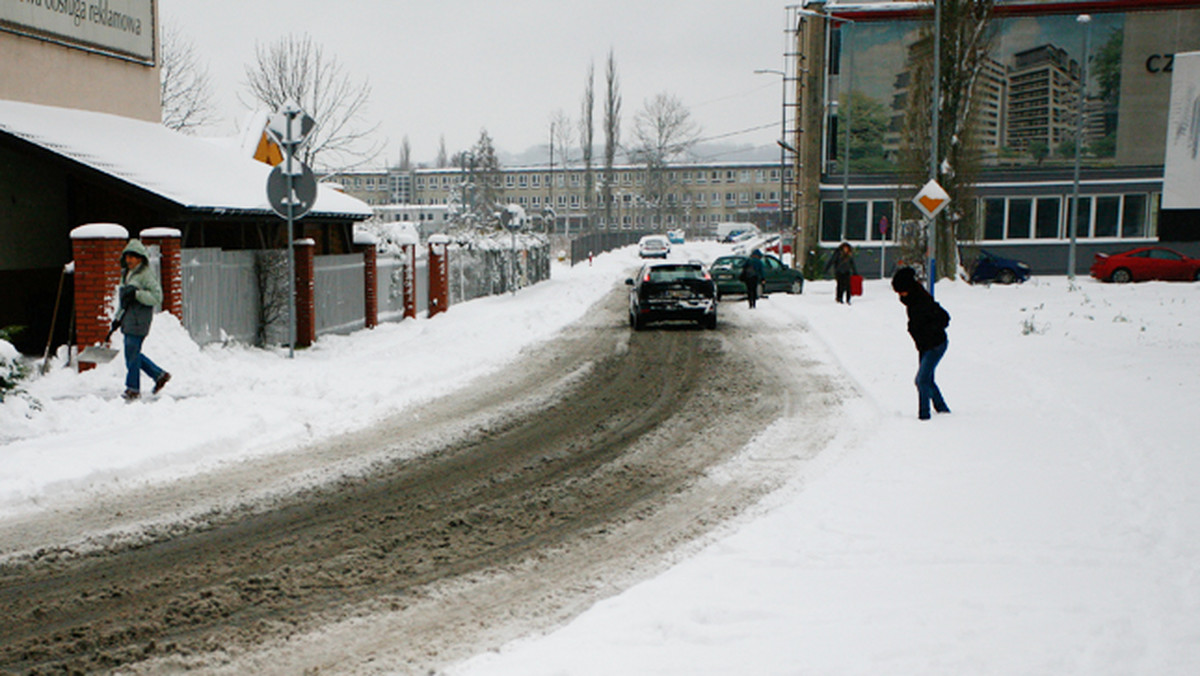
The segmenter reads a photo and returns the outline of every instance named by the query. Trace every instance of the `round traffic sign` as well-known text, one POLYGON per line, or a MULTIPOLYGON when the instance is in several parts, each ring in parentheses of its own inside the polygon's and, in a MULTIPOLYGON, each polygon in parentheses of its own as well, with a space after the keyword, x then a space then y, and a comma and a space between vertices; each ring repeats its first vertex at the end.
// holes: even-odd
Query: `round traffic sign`
POLYGON ((284 170, 285 162, 275 167, 269 175, 267 185, 267 197, 273 209, 281 218, 289 218, 288 210, 291 205, 291 218, 296 219, 301 218, 310 211, 315 201, 318 189, 315 175, 310 168, 300 162, 293 160, 293 170, 298 172, 292 176, 292 184, 289 192, 288 177, 284 170))

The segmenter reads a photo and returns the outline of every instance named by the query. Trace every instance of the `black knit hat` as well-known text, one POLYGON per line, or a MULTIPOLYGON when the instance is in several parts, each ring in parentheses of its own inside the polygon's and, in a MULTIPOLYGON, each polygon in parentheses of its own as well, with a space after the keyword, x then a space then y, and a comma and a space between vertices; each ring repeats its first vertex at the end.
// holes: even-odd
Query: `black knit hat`
POLYGON ((895 292, 911 292, 915 289, 920 289, 921 285, 917 278, 916 272, 913 268, 905 266, 896 270, 892 280, 892 286, 895 292))

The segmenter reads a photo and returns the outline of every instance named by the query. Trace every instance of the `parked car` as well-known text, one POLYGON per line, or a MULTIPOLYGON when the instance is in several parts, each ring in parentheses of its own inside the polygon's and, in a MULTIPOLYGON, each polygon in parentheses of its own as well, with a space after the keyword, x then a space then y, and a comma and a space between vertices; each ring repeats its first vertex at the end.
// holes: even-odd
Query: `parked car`
POLYGON ((994 283, 1007 284, 1020 283, 1026 281, 1032 272, 1029 265, 1023 262, 1001 256, 986 250, 980 250, 973 266, 970 277, 970 283, 994 283))
POLYGON ((1171 249, 1158 246, 1146 246, 1111 255, 1102 253, 1096 254, 1090 270, 1091 275, 1099 280, 1120 283, 1151 280, 1180 281, 1200 281, 1200 259, 1189 257, 1171 249))
MULTIPOLYGON (((776 256, 764 253, 763 260, 765 276, 763 287, 763 293, 782 292, 798 294, 803 292, 804 276, 800 270, 788 267, 776 256)), ((749 257, 744 255, 729 255, 717 258, 712 264, 710 269, 718 291, 718 297, 726 295, 744 295, 746 291, 745 284, 740 280, 741 271, 749 257)))
POLYGON ((665 321, 694 321, 709 329, 717 328, 717 289, 708 271, 699 262, 662 262, 644 264, 636 278, 627 279, 626 283, 629 287, 629 321, 633 330, 640 330, 650 323, 665 321))
POLYGON ((646 235, 641 238, 638 244, 639 256, 642 258, 652 258, 657 257, 665 259, 670 252, 670 243, 666 237, 659 235, 646 235))

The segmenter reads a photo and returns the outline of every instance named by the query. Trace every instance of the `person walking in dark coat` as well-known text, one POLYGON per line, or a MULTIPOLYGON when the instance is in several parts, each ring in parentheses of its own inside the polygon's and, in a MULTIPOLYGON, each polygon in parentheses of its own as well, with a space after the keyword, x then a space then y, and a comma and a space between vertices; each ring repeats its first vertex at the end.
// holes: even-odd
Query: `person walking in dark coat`
POLYGON ((908 330, 919 352, 919 366, 915 382, 918 392, 918 418, 925 421, 931 417, 930 406, 939 413, 950 413, 949 409, 935 381, 935 371, 949 344, 946 329, 950 321, 949 313, 934 300, 918 280, 915 271, 910 267, 902 267, 895 272, 892 281, 893 288, 906 308, 908 320, 908 330))
POLYGON ((843 303, 843 296, 845 304, 851 304, 851 277, 857 273, 851 245, 847 242, 843 242, 833 253, 825 268, 827 273, 831 268, 834 272, 836 283, 835 298, 838 303, 843 303))
POLYGON ((756 248, 743 266, 740 277, 746 288, 748 303, 750 308, 755 308, 762 282, 765 276, 765 269, 762 259, 763 253, 756 248))
POLYGON ((119 291, 120 308, 117 316, 113 321, 113 329, 120 328, 124 337, 124 353, 127 372, 123 397, 127 402, 140 398, 140 375, 143 371, 155 381, 153 392, 158 393, 172 376, 158 366, 142 352, 142 345, 149 332, 155 307, 162 304, 161 285, 149 264, 149 252, 138 239, 131 239, 123 251, 120 260, 122 270, 119 291))

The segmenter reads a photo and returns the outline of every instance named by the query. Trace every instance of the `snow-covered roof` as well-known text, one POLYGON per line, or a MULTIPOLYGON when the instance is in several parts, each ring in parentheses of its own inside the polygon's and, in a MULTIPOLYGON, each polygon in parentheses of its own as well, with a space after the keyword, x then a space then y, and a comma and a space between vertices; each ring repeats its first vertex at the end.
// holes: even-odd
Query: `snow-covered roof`
MULTIPOLYGON (((0 100, 0 130, 191 209, 272 212, 265 187, 272 168, 241 153, 236 144, 193 137, 166 128, 158 124, 109 114, 0 100)), ((311 215, 340 215, 365 218, 372 214, 371 208, 362 201, 321 185, 311 215)))

